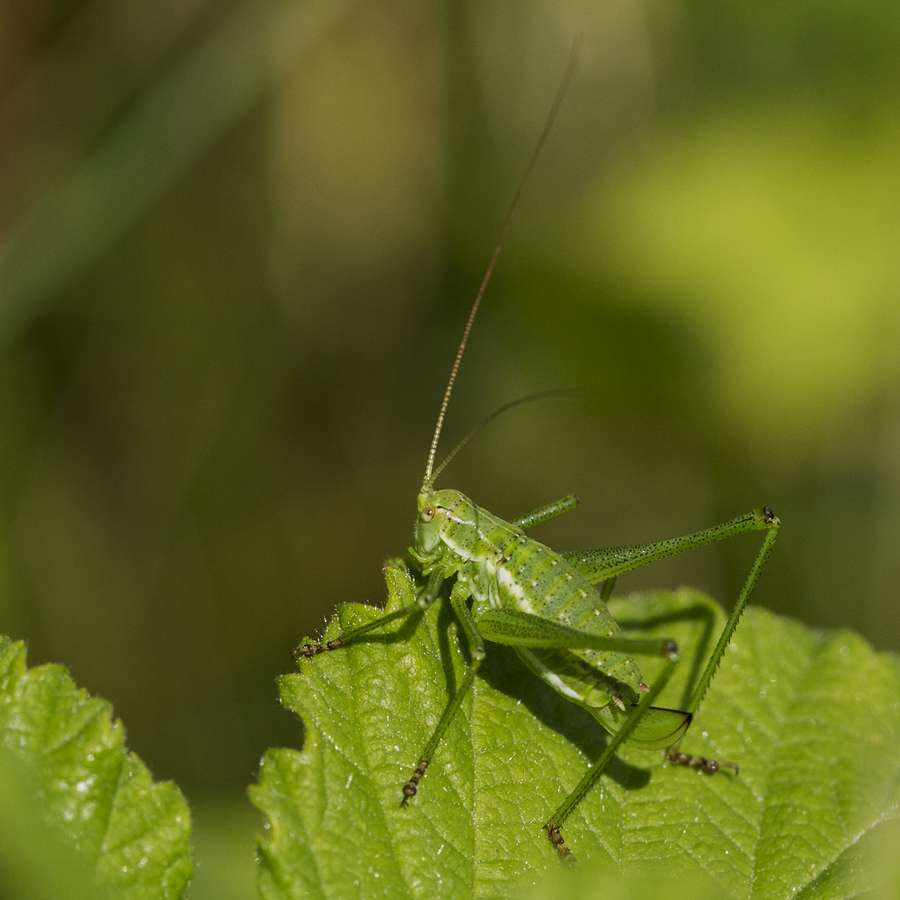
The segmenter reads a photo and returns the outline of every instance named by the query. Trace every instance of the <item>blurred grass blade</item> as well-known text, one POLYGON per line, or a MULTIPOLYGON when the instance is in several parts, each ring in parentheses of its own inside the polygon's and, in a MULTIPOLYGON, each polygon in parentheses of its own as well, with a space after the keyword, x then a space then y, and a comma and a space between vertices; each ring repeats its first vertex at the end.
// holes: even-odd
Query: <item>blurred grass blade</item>
POLYGON ((315 45, 350 4, 341 2, 296 2, 292 0, 250 0, 240 5, 204 43, 194 49, 140 97, 68 179, 41 202, 0 251, 0 349, 9 344, 63 287, 96 259, 150 207, 152 203, 210 147, 234 121, 256 102, 299 55, 315 45))

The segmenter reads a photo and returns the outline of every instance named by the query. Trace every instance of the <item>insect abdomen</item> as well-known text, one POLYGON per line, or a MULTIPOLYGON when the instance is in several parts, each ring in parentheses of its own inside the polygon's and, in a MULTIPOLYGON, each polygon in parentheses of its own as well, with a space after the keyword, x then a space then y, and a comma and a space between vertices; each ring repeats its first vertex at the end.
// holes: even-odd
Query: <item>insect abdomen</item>
MULTIPOLYGON (((497 576, 501 605, 508 605, 527 613, 555 621, 586 633, 606 636, 619 634, 619 629, 596 590, 559 555, 544 545, 519 535, 502 556, 497 567, 497 576)), ((615 694, 623 694, 629 702, 636 702, 641 676, 630 657, 620 653, 592 650, 523 650, 518 653, 530 668, 554 689, 587 707, 605 706, 615 694)))
MULTIPOLYGON (((444 563, 449 574, 453 570, 471 586, 475 604, 473 611, 477 620, 479 606, 510 607, 541 618, 555 621, 585 633, 606 636, 619 634, 619 628, 595 589, 558 554, 546 546, 527 537, 510 524, 480 508, 459 492, 447 490, 435 493, 433 502, 446 513, 441 540, 451 556, 444 563)), ((620 694, 626 703, 637 703, 641 676, 632 659, 621 653, 593 650, 537 649, 517 648, 520 658, 545 682, 571 700, 592 709, 603 707, 620 694)))

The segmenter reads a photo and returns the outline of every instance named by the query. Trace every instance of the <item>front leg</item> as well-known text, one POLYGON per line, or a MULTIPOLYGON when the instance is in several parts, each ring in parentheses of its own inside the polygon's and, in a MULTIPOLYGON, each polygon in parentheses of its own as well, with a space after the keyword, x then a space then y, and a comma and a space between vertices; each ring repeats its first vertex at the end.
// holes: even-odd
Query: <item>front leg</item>
POLYGON ((422 752, 412 775, 403 788, 403 807, 417 793, 420 780, 424 776, 438 746, 467 693, 471 688, 478 670, 486 655, 483 638, 468 608, 467 601, 472 592, 468 583, 459 578, 451 591, 450 602, 459 620, 467 639, 470 653, 470 663, 454 695, 445 709, 434 731, 422 752))
POLYGON ((327 642, 314 642, 306 638, 292 652, 293 659, 311 658, 321 653, 338 649, 352 643, 368 633, 394 621, 405 619, 427 608, 438 595, 440 586, 440 573, 430 579, 426 590, 417 596, 412 578, 405 563, 400 559, 391 561, 384 567, 384 573, 389 602, 395 598, 401 603, 400 608, 384 615, 358 628, 350 630, 327 642))

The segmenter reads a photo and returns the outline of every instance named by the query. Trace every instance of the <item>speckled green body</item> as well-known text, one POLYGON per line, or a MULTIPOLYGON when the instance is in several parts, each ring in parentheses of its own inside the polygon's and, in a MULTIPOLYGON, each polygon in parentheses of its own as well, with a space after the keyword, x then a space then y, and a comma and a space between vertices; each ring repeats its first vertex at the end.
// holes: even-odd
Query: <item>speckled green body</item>
MULTIPOLYGON (((476 623, 488 609, 514 609, 597 636, 618 636, 621 632, 597 590, 559 554, 543 544, 526 536, 521 530, 481 508, 456 490, 423 491, 419 496, 415 547, 409 551, 426 575, 438 569, 446 579, 454 576, 465 584, 467 594, 473 598, 472 615, 476 623)), ((614 733, 625 718, 625 709, 639 702, 642 677, 633 659, 627 653, 592 649, 515 648, 519 656, 536 675, 567 699, 586 708, 608 730, 614 733)), ((638 733, 631 738, 635 743, 646 743, 638 733)), ((661 746, 648 733, 649 746, 661 746)), ((670 729, 666 728, 664 742, 670 742, 670 729)))
POLYGON ((293 653, 306 659, 353 643, 372 630, 424 610, 441 595, 442 582, 452 580, 449 601, 469 645, 470 662, 403 789, 403 806, 415 797, 433 757, 487 655, 487 642, 511 645, 528 667, 560 696, 585 708, 612 735, 604 751, 545 824, 550 841, 563 857, 569 853, 559 829, 604 770, 623 741, 648 750, 666 748, 670 763, 714 772, 725 766, 737 774, 737 765, 680 752, 678 746, 715 673, 775 541, 781 523, 770 508, 764 506, 692 535, 634 546, 559 553, 524 535, 523 530, 576 507, 577 499, 570 495, 508 523, 489 513, 455 490, 434 490, 430 463, 426 481, 419 494, 414 546, 408 551, 413 565, 426 579, 414 579, 401 559, 385 567, 389 592, 406 597, 403 606, 324 643, 304 641, 293 653), (731 614, 685 709, 677 711, 654 706, 677 664, 678 648, 672 640, 643 640, 623 636, 603 601, 619 574, 669 556, 759 529, 767 533, 731 614), (642 653, 664 658, 664 667, 651 686, 644 685, 633 657, 642 653), (604 593, 598 593, 592 585, 605 582, 604 593))

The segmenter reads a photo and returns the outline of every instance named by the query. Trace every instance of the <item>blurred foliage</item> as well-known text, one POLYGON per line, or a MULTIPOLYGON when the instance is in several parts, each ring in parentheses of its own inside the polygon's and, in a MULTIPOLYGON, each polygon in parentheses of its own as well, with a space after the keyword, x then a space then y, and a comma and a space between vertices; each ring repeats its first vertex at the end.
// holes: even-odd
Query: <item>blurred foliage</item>
MULTIPOLYGON (((427 446, 463 321, 556 88, 575 32, 586 34, 578 72, 516 222, 475 329, 448 419, 444 449, 500 404, 539 389, 590 385, 591 397, 519 406, 485 431, 441 478, 507 518, 575 490, 582 508, 540 532, 558 549, 651 540, 688 532, 768 502, 785 526, 753 601, 820 626, 851 625, 881 649, 900 648, 900 556, 900 358, 898 318, 900 7, 890 2, 779 4, 544 2, 434 4, 292 0, 3 0, 0 24, 0 631, 28 639, 32 662, 65 661, 80 684, 111 700, 156 778, 175 778, 188 794, 241 791, 268 745, 298 745, 302 731, 276 704, 273 679, 291 666, 287 651, 342 600, 382 601, 380 563, 407 547, 427 446)), ((698 585, 730 605, 754 552, 738 541, 629 575, 622 587, 698 585)))
POLYGON ((5 900, 44 900, 47 896, 66 900, 87 900, 98 893, 85 854, 79 854, 71 840, 61 830, 59 821, 47 822, 45 804, 35 802, 35 796, 40 796, 39 781, 33 767, 21 759, 19 755, 0 745, 0 868, 0 899, 5 900))
POLYGON ((54 664, 27 669, 24 645, 0 635, 0 824, 0 897, 117 898, 131 900, 179 900, 183 895, 193 867, 190 814, 183 795, 173 783, 154 783, 141 759, 125 748, 122 723, 111 719, 111 704, 76 687, 65 668, 54 664))

